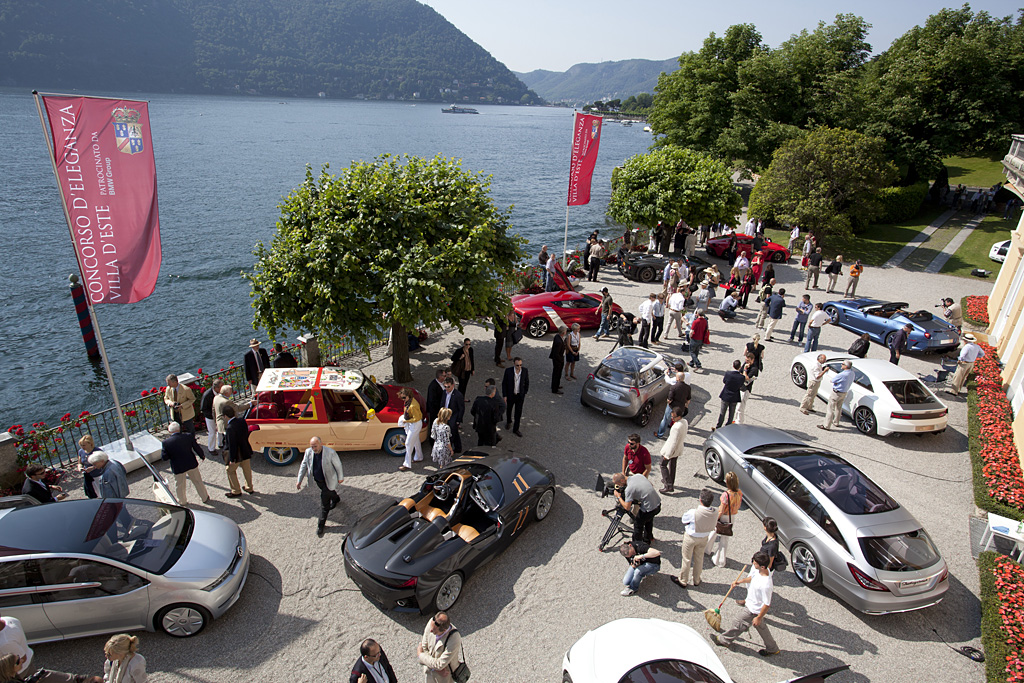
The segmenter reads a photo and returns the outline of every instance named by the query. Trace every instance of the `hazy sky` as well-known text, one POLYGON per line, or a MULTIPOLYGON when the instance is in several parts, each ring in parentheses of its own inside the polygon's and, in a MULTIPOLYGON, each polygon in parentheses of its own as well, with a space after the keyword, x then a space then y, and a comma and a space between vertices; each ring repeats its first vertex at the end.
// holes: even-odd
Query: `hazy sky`
MULTIPOLYGON (((514 0, 506 3, 489 0, 419 0, 432 7, 511 70, 522 72, 540 69, 563 71, 575 64, 641 58, 660 60, 679 56, 682 52, 698 50, 710 31, 721 35, 730 24, 753 23, 772 48, 804 29, 813 29, 819 21, 831 22, 837 13, 855 13, 873 25, 867 39, 876 53, 884 51, 893 40, 943 7, 960 7, 963 3, 932 0, 797 0, 767 1, 733 0, 727 3, 685 0, 649 0, 640 3, 627 0, 590 0, 586 2, 569 2, 565 0, 514 0)), ((977 0, 969 4, 974 11, 984 10, 998 17, 1013 15, 1024 5, 1024 0, 977 0)))

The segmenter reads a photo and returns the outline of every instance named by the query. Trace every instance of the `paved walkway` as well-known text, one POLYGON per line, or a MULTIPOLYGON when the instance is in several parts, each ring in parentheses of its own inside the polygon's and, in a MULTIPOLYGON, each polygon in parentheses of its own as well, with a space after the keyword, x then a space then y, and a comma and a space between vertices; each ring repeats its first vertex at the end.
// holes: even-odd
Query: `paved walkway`
POLYGON ((956 212, 953 210, 948 210, 942 214, 928 226, 920 232, 912 239, 881 267, 886 268, 894 268, 900 266, 918 247, 929 239, 933 233, 945 224, 956 212))
POLYGON ((945 246, 941 251, 924 270, 927 273, 938 273, 957 250, 966 240, 977 226, 981 223, 985 216, 982 214, 978 214, 968 221, 945 246))

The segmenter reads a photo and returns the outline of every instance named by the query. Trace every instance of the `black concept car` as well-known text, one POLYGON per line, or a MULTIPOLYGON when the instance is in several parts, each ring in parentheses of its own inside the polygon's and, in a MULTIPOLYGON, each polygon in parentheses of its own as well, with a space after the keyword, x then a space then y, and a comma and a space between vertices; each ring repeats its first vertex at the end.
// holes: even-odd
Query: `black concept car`
POLYGON ((385 609, 426 613, 449 609, 459 599, 467 576, 500 553, 534 520, 543 520, 551 510, 555 492, 554 477, 548 470, 529 458, 466 452, 445 468, 427 477, 417 494, 389 504, 361 519, 343 543, 345 571, 365 594, 385 609))

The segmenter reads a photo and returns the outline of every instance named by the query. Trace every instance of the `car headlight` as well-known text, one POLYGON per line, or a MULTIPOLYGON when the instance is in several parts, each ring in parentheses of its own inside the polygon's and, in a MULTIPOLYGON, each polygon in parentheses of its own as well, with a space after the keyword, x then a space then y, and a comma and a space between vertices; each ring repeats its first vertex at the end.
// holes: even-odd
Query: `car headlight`
POLYGON ((233 566, 231 566, 219 577, 201 590, 211 592, 215 590, 219 587, 231 577, 233 566))

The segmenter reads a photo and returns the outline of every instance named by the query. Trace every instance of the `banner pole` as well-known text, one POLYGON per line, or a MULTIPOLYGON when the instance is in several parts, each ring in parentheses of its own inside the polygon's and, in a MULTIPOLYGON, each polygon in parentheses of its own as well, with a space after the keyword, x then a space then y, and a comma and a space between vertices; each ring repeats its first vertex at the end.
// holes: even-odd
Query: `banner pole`
MULTIPOLYGON (((87 293, 86 302, 92 321, 101 358, 115 406, 116 412, 125 443, 126 452, 133 453, 134 448, 129 435, 126 424, 102 338, 100 327, 95 309, 87 293)), ((83 280, 85 276, 85 271, 82 267, 78 251, 74 246, 74 232, 64 193, 57 170, 54 151, 47 128, 38 91, 33 91, 39 117, 47 147, 52 169, 61 199, 61 204, 72 241, 73 249, 83 280)), ((138 456, 174 502, 178 503, 176 498, 145 457, 138 456)))
POLYGON ((564 236, 563 251, 563 268, 568 269, 567 243, 567 239, 569 223, 569 207, 567 204, 566 209, 566 216, 564 236))

